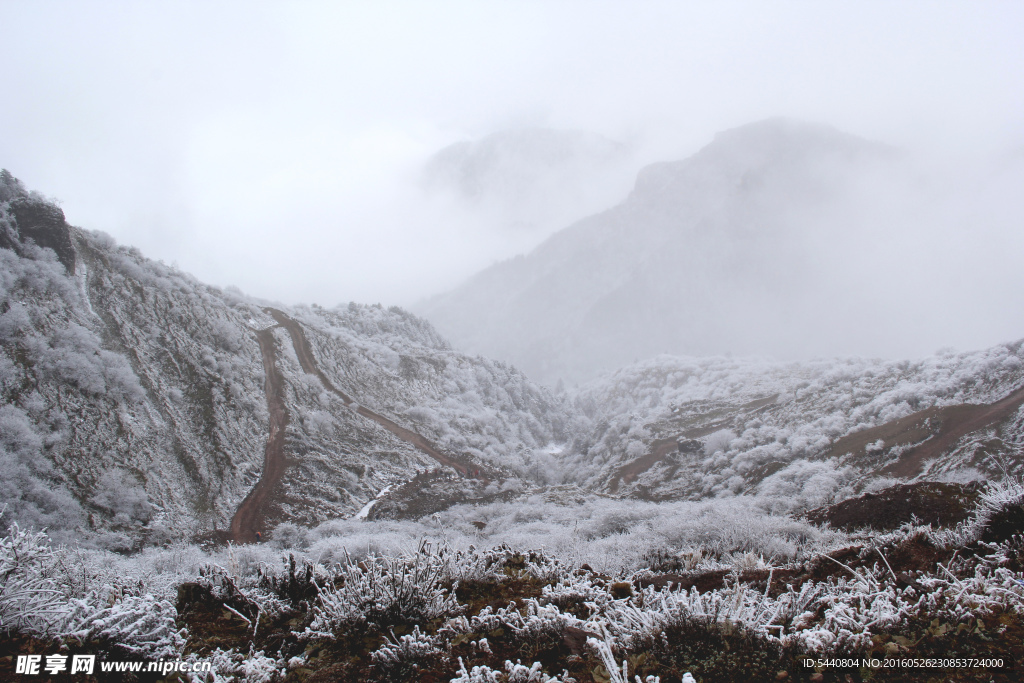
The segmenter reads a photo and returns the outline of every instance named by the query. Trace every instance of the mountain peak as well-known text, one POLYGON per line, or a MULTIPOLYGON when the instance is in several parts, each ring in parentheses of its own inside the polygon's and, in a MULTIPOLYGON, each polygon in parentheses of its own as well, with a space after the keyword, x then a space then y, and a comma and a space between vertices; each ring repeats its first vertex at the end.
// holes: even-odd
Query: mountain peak
POLYGON ((782 171, 788 174, 815 175, 822 167, 884 159, 892 155, 894 148, 842 132, 832 126, 780 117, 773 117, 717 133, 711 142, 690 157, 679 161, 656 163, 642 169, 638 175, 634 194, 642 196, 664 192, 679 193, 685 186, 707 188, 707 184, 715 179, 729 187, 741 182, 747 174, 782 171))

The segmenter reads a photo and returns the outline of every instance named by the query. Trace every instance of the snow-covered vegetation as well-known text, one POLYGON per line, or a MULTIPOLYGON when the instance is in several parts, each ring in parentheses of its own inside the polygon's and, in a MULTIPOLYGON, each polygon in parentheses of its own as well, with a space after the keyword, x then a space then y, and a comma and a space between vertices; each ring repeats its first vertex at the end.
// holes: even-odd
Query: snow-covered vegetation
MULTIPOLYGON (((574 404, 597 424, 590 441, 566 455, 579 482, 592 487, 611 481, 618 469, 648 453, 656 439, 692 437, 702 442, 698 452, 670 455, 641 473, 636 482, 657 497, 699 497, 756 492, 790 502, 791 508, 815 507, 850 489, 852 482, 873 476, 913 444, 899 434, 849 451, 830 453, 830 449, 842 438, 935 408, 965 404, 992 404, 1024 386, 1024 344, 1014 343, 974 352, 944 353, 916 361, 887 361, 853 358, 801 363, 784 363, 753 359, 659 357, 623 368, 572 393, 574 404)), ((982 444, 998 438, 1001 452, 1013 463, 1024 450, 1021 431, 1014 426, 1024 419, 1024 411, 1017 407, 1007 425, 967 437, 945 457, 927 464, 931 477, 973 467, 994 476, 1003 471, 1003 462, 982 444)))
MULTIPOLYGON (((264 385, 266 370, 256 332, 279 325, 263 305, 235 290, 219 290, 114 242, 110 237, 69 227, 53 202, 27 191, 5 171, 0 210, 0 486, 10 513, 26 528, 48 528, 55 538, 127 550, 189 536, 216 536, 228 527, 237 506, 261 477, 269 417, 264 385), (73 269, 23 235, 11 207, 15 201, 34 203, 61 219, 46 228, 68 239, 73 269)), ((559 399, 507 365, 455 353, 427 323, 400 310, 353 304, 336 309, 300 308, 293 315, 303 325, 324 374, 358 403, 421 433, 460 460, 544 478, 546 455, 532 456, 550 442, 566 442, 584 423, 559 399)), ((272 514, 277 520, 309 525, 353 514, 385 489, 439 463, 356 412, 299 365, 289 334, 276 328, 274 362, 285 378, 285 403, 292 416, 286 432, 287 450, 299 457, 282 482, 272 514)))
POLYGON ((254 681, 295 680, 323 668, 362 680, 395 680, 414 675, 454 681, 585 681, 678 680, 686 672, 701 680, 730 680, 744 672, 748 680, 774 680, 778 671, 799 672, 804 657, 940 656, 1011 657, 1010 634, 1024 629, 1024 550, 1019 527, 1024 484, 1010 480, 989 491, 972 519, 954 533, 911 526, 882 536, 860 537, 837 534, 804 543, 792 558, 774 558, 748 553, 722 556, 717 548, 692 539, 690 568, 669 574, 651 564, 601 571, 573 556, 518 551, 506 545, 482 552, 442 528, 405 553, 348 555, 339 564, 307 555, 281 563, 274 547, 254 546, 207 552, 185 547, 155 549, 130 557, 106 551, 83 552, 55 544, 42 532, 28 533, 14 525, 0 544, 0 613, 7 634, 59 640, 95 652, 213 662, 219 680, 254 681))
POLYGON ((1000 654, 993 637, 1023 632, 1024 488, 1017 481, 1024 443, 1024 343, 901 363, 853 358, 788 364, 760 359, 655 357, 571 389, 548 390, 505 363, 458 353, 427 322, 398 308, 359 305, 280 307, 208 286, 99 234, 68 227, 59 208, 2 173, 0 185, 0 489, 4 501, 0 547, 0 627, 10 642, 59 643, 70 650, 211 663, 218 681, 302 680, 321 669, 355 680, 432 680, 546 683, 679 680, 686 672, 724 681, 752 671, 770 681, 806 654, 927 653, 940 650, 1000 654), (974 516, 951 528, 927 528, 908 515, 904 528, 884 535, 837 530, 808 520, 831 504, 917 477, 959 482, 990 478, 974 516), (283 428, 282 469, 247 536, 232 520, 270 468, 270 424, 283 428), (57 248, 37 245, 12 207, 32 206, 48 220, 57 248), (914 456, 935 442, 945 444, 928 458, 914 456))

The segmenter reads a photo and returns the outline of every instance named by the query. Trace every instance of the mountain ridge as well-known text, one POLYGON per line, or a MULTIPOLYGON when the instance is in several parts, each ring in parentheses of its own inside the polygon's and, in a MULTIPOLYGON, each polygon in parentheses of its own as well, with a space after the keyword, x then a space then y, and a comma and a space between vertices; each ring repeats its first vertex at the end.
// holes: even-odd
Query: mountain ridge
POLYGON ((709 355, 726 352, 797 357, 869 352, 886 344, 870 325, 891 324, 906 315, 905 306, 890 298, 872 311, 869 304, 892 279, 901 287, 898 271, 888 268, 857 297, 846 279, 856 276, 855 263, 862 262, 862 273, 885 267, 893 236, 873 216, 856 210, 905 173, 906 153, 887 145, 867 141, 826 126, 781 119, 770 119, 717 134, 712 142, 685 160, 652 164, 639 171, 633 191, 622 203, 566 226, 528 254, 486 268, 453 291, 429 299, 414 307, 461 348, 510 361, 539 381, 553 386, 557 380, 582 381, 630 362, 662 353, 709 355))
POLYGON ((912 362, 849 358, 796 362, 752 358, 660 356, 626 366, 568 391, 551 392, 504 362, 458 353, 428 321, 397 308, 358 305, 282 307, 209 286, 98 234, 53 221, 73 247, 71 267, 22 232, 12 201, 43 201, 6 175, 0 196, 0 234, 10 242, 0 249, 0 487, 13 517, 26 526, 49 527, 56 537, 128 551, 184 538, 239 541, 294 525, 313 527, 343 518, 406 519, 471 505, 526 504, 538 496, 683 501, 749 495, 779 513, 795 512, 901 480, 970 480, 1020 473, 1024 454, 1024 343, 1017 342, 959 354, 947 352, 912 362))

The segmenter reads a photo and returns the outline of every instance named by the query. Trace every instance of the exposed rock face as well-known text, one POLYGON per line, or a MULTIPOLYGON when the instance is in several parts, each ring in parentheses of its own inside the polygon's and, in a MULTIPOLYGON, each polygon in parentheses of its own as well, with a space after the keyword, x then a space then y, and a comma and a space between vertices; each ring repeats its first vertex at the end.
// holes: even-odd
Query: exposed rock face
MULTIPOLYGON (((31 240, 39 247, 52 249, 70 274, 75 274, 76 253, 71 240, 70 227, 67 223, 62 209, 55 205, 36 198, 26 196, 14 199, 9 206, 9 210, 15 219, 17 231, 22 241, 31 240)), ((0 246, 14 248, 14 244, 6 245, 0 242, 0 246)))

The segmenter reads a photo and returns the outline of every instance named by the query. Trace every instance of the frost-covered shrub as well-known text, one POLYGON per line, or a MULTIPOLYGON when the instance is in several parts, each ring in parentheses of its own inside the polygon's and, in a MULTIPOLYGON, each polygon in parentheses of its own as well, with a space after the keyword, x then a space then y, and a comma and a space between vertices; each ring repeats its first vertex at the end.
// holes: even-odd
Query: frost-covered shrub
POLYGON ((364 622, 380 625, 421 622, 456 614, 461 609, 454 595, 454 587, 450 591, 446 586, 445 563, 425 543, 415 555, 397 558, 369 557, 358 563, 351 562, 345 565, 331 583, 321 587, 314 611, 314 618, 310 628, 315 632, 331 633, 364 622))
POLYGON ((576 572, 561 577, 559 581, 553 585, 543 586, 540 601, 544 604, 553 604, 563 611, 582 608, 587 610, 588 616, 599 613, 613 599, 607 587, 595 584, 592 576, 582 576, 576 572))
POLYGON ((541 664, 535 661, 531 667, 524 666, 519 660, 514 664, 510 661, 506 660, 505 664, 506 678, 506 683, 567 683, 573 679, 569 678, 567 672, 563 672, 563 676, 548 677, 541 669, 541 664))
POLYGON ((971 518, 959 524, 953 530, 940 530, 932 533, 933 540, 942 547, 960 547, 982 539, 988 542, 999 542, 1009 540, 1013 534, 1018 533, 1024 528, 1024 481, 1010 478, 992 484, 982 492, 975 511, 971 518))
POLYGON ((472 544, 467 551, 447 550, 441 555, 445 562, 445 572, 447 579, 460 585, 468 583, 491 583, 499 581, 505 578, 503 567, 514 552, 507 545, 485 551, 477 550, 472 544))
POLYGON ((197 582, 208 590, 211 596, 222 603, 250 625, 255 636, 262 618, 278 616, 288 608, 287 603, 266 581, 260 571, 250 571, 240 575, 233 573, 217 565, 209 565, 201 570, 197 582))
POLYGON ((206 657, 191 655, 187 660, 194 666, 200 663, 210 663, 210 670, 206 672, 188 673, 186 675, 190 683, 272 683, 281 679, 286 670, 280 661, 265 655, 263 651, 244 653, 234 650, 227 651, 217 648, 206 657))
POLYGON ((583 622, 571 614, 564 613, 554 604, 543 604, 535 598, 524 598, 521 609, 514 603, 496 610, 490 606, 483 608, 479 613, 468 618, 462 616, 449 620, 443 630, 458 634, 475 634, 488 633, 500 628, 506 632, 510 641, 525 652, 537 652, 544 649, 558 646, 562 641, 562 635, 566 627, 581 627, 583 622))
POLYGON ((47 577, 48 570, 53 561, 53 552, 45 533, 23 531, 15 522, 6 537, 0 539, 0 631, 21 631, 29 633, 48 633, 62 622, 67 610, 63 594, 52 580, 47 577))
MULTIPOLYGON (((612 646, 607 639, 601 640, 592 637, 587 639, 587 644, 597 652, 603 663, 609 678, 609 683, 629 683, 628 668, 628 661, 624 659, 620 667, 617 663, 612 650, 612 646)), ((660 683, 660 679, 649 675, 647 678, 648 683, 660 683)), ((640 683, 640 677, 636 676, 636 681, 640 683)))
POLYGON ((325 564, 364 560, 368 557, 388 555, 394 556, 415 552, 421 540, 436 530, 423 523, 404 521, 388 521, 370 522, 350 519, 346 520, 331 520, 320 525, 309 532, 308 554, 325 564))
POLYGON ((396 680, 407 676, 417 669, 426 667, 438 661, 445 651, 440 647, 442 639, 424 634, 416 625, 411 634, 396 638, 392 632, 390 639, 386 635, 384 644, 377 650, 371 653, 371 660, 377 668, 396 680))
POLYGON ((503 683, 499 678, 500 673, 485 665, 481 666, 474 666, 471 670, 467 670, 461 657, 458 658, 460 670, 458 677, 451 679, 451 683, 503 683))
POLYGON ((832 462, 812 462, 801 459, 793 462, 780 471, 764 479, 759 485, 757 491, 760 496, 771 500, 772 511, 778 513, 796 512, 829 504, 838 498, 853 495, 853 490, 850 486, 856 474, 851 467, 836 468, 832 462))
POLYGON ((550 677, 541 670, 541 663, 535 662, 531 667, 527 667, 519 661, 515 663, 506 660, 504 667, 505 673, 498 672, 487 666, 474 666, 471 670, 467 670, 460 656, 459 661, 459 676, 451 679, 451 683, 574 683, 575 679, 569 677, 566 672, 561 676, 550 677))
POLYGON ((64 628, 64 637, 73 639, 82 644, 97 643, 156 659, 173 657, 180 654, 185 644, 185 630, 176 628, 177 612, 173 605, 166 601, 157 600, 152 595, 136 596, 126 596, 109 605, 97 604, 99 598, 94 594, 82 599, 71 600, 72 610, 68 616, 64 628))

